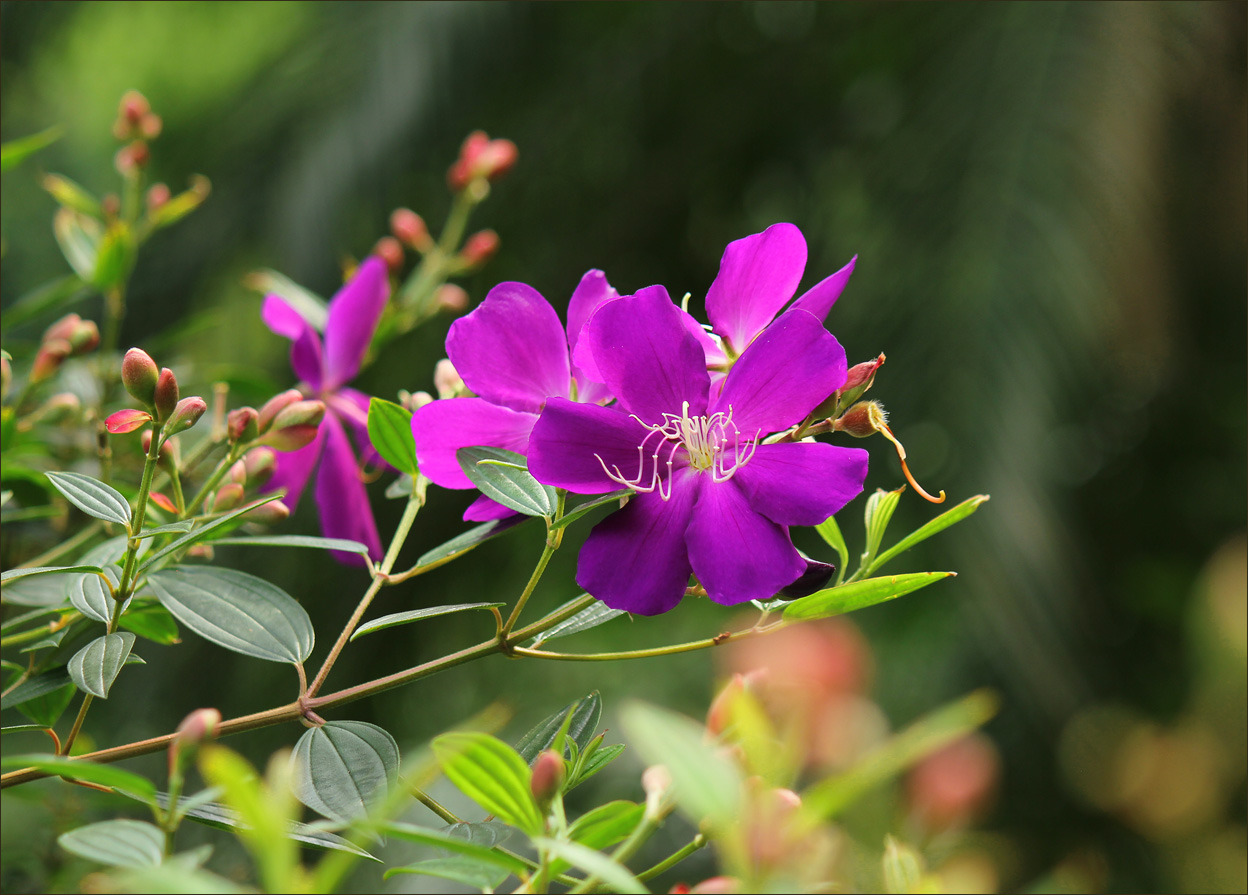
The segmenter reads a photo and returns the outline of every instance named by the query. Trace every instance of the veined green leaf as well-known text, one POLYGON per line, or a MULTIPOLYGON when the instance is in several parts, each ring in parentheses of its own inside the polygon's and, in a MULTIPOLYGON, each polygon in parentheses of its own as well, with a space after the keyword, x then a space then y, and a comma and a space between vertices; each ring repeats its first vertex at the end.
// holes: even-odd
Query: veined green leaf
POLYGON ((576 777, 574 785, 578 785, 591 777, 603 769, 622 754, 626 747, 622 744, 615 744, 608 746, 602 746, 592 753, 583 763, 576 777))
POLYGON ((552 746, 559 732, 567 721, 567 736, 581 749, 593 738, 601 718, 601 695, 595 690, 582 699, 568 705, 544 719, 528 731, 517 743, 515 749, 530 766, 541 753, 552 746))
POLYGON ((510 875, 510 871, 475 858, 461 856, 457 857, 428 859, 410 865, 388 868, 382 878, 387 880, 396 875, 405 874, 425 875, 448 880, 483 891, 493 891, 510 875))
POLYGON ((358 628, 351 637, 352 642, 358 637, 371 632, 410 623, 422 619, 477 609, 487 609, 507 605, 501 602, 489 603, 480 603, 461 604, 433 607, 425 609, 408 611, 386 615, 365 623, 358 628))
POLYGON ((784 614, 785 619, 816 619, 840 615, 899 597, 956 574, 952 572, 925 572, 867 579, 852 582, 823 590, 792 602, 785 607, 784 614))
POLYGON ((155 527, 149 528, 145 528, 142 532, 135 536, 136 539, 145 539, 157 536, 169 534, 184 534, 192 530, 194 526, 193 521, 178 521, 155 527))
POLYGON ((866 571, 868 575, 902 553, 934 535, 972 515, 981 505, 989 500, 989 495, 977 495, 960 503, 939 515, 905 537, 875 558, 866 571))
POLYGON ((397 404, 374 397, 370 400, 367 421, 367 428, 370 442, 383 459, 402 473, 416 475, 418 470, 414 439, 411 426, 412 412, 397 404))
POLYGON ((556 529, 564 527, 579 519, 598 507, 616 503, 632 496, 633 492, 627 488, 606 494, 580 504, 573 508, 560 518, 552 522, 551 528, 556 529))
POLYGON ((331 550, 366 555, 369 548, 360 542, 344 539, 296 535, 261 535, 259 536, 243 536, 222 538, 213 542, 214 546, 252 545, 257 546, 277 546, 331 550))
POLYGON ((47 472, 47 477, 63 496, 88 515, 125 526, 129 525, 131 517, 129 504, 121 494, 105 483, 86 475, 69 472, 47 472))
POLYGON ((161 829, 150 823, 127 819, 115 819, 89 824, 67 832, 58 837, 58 844, 71 853, 107 865, 123 867, 141 867, 158 865, 163 861, 165 835, 161 829))
POLYGON ((325 816, 343 823, 365 816, 398 780, 399 756, 398 745, 389 733, 376 725, 355 721, 334 721, 308 730, 300 737, 292 756, 295 768, 292 780, 296 796, 302 803, 325 816))
POLYGON ((485 522, 428 551, 419 558, 415 566, 416 569, 429 569, 442 565, 455 559, 485 542, 504 533, 524 521, 526 517, 521 516, 485 522))
POLYGON ((594 850, 603 850, 627 838, 641 821, 644 814, 644 806, 630 801, 619 800, 606 803, 595 808, 576 820, 569 828, 568 835, 574 841, 594 850))
POLYGON ((165 557, 176 553, 204 539, 210 534, 250 511, 280 498, 282 494, 274 494, 234 510, 175 540, 147 558, 140 567, 141 572, 148 570, 165 557))
POLYGON ((175 620, 169 611, 157 603, 151 603, 140 608, 127 610, 119 620, 120 626, 144 638, 163 645, 180 643, 180 633, 175 620))
POLYGON ((84 572, 93 572, 98 573, 103 571, 100 567, 92 565, 77 565, 62 567, 40 567, 11 569, 4 572, 0 578, 5 583, 12 581, 39 575, 84 572))
POLYGON ((455 452, 461 468, 468 477, 485 495, 517 512, 531 516, 553 517, 558 499, 554 489, 540 483, 528 472, 525 458, 517 453, 493 447, 464 447, 455 452), (488 464, 483 466, 479 461, 503 461, 506 465, 488 464))
MULTIPOLYGON (((112 594, 120 584, 120 574, 115 566, 110 566, 99 573, 87 573, 79 576, 70 584, 69 595, 71 604, 80 612, 89 618, 108 624, 114 611, 115 601, 112 594)), ((127 599, 122 611, 129 605, 131 599, 127 599)))
POLYGON ((398 822, 375 823, 371 828, 380 834, 423 845, 432 846, 482 861, 505 869, 512 873, 527 873, 529 868, 523 861, 507 853, 480 846, 457 836, 453 836, 441 831, 398 822))
POLYGON ((125 632, 105 635, 97 638, 77 652, 69 661, 67 669, 71 678, 79 689, 105 700, 113 683, 129 656, 135 640, 134 633, 125 632))
POLYGON ((456 786, 490 813, 532 835, 542 831, 543 821, 530 790, 531 769, 516 751, 495 737, 480 732, 453 732, 436 737, 431 745, 444 773, 456 786))
POLYGON ((905 489, 905 485, 893 491, 878 489, 867 498, 864 514, 866 533, 866 545, 860 561, 860 567, 866 569, 870 567, 879 548, 888 525, 900 499, 901 494, 905 489))
POLYGON ((546 641, 575 634, 598 626, 626 613, 622 610, 612 609, 599 601, 535 637, 530 643, 531 647, 536 648, 546 641))

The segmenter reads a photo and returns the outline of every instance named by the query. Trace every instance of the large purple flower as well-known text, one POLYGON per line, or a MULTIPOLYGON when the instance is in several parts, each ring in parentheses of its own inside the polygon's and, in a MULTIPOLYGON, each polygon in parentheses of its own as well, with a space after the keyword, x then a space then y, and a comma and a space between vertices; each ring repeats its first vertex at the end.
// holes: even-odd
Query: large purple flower
POLYGON ((584 331, 599 374, 618 398, 618 408, 581 405, 559 398, 550 399, 528 442, 528 468, 539 481, 582 494, 606 493, 626 486, 635 492, 625 508, 597 524, 580 553, 577 582, 610 607, 646 615, 659 614, 678 605, 692 570, 712 600, 729 605, 753 599, 768 599, 808 569, 789 538, 788 525, 818 525, 861 491, 867 468, 867 452, 812 442, 764 444, 765 435, 792 427, 844 382, 847 369, 844 351, 813 314, 801 308, 790 309, 750 342, 714 396, 702 349, 663 287, 655 286, 602 306, 584 331))
MULTIPOLYGON (((488 446, 526 453, 530 433, 549 397, 596 404, 612 399, 608 388, 570 360, 586 323, 600 306, 619 297, 600 270, 592 270, 584 275, 570 299, 566 332, 552 306, 534 288, 518 282, 503 282, 492 289, 479 307, 450 326, 446 353, 466 385, 478 397, 438 400, 417 410, 412 423, 421 473, 440 486, 453 489, 475 488, 456 461, 456 451, 461 447, 488 446)), ((514 515, 512 510, 482 495, 465 511, 464 520, 483 521, 514 515)))
MULTIPOLYGON (((294 509, 314 469, 318 466, 316 497, 322 529, 326 536, 353 540, 366 544, 373 559, 381 559, 380 539, 361 475, 361 467, 346 432, 350 429, 360 450, 371 460, 376 458, 367 434, 368 396, 346 386, 359 370, 389 295, 389 284, 385 263, 374 256, 362 263, 353 278, 329 302, 323 342, 316 329, 292 306, 277 294, 265 297, 261 316, 271 331, 292 340, 291 364, 304 392, 325 402, 327 412, 314 440, 302 449, 279 456, 276 472, 266 489, 286 488, 286 502, 294 509)), ((362 563, 357 555, 335 552, 334 556, 343 562, 362 563)))

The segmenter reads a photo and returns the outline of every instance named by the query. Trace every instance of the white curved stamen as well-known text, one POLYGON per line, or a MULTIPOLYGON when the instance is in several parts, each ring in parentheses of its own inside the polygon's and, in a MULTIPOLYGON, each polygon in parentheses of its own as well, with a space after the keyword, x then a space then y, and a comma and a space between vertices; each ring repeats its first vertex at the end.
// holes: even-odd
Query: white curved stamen
POLYGON ((683 447, 693 468, 700 471, 710 471, 714 483, 729 481, 753 456, 761 429, 750 439, 742 439, 742 434, 732 419, 732 408, 707 416, 689 417, 689 402, 683 402, 681 415, 664 414, 662 424, 647 424, 635 415, 629 416, 648 430, 638 447, 638 472, 630 478, 616 465, 608 467, 600 454, 594 453, 608 478, 636 492, 649 493, 657 490, 664 501, 671 498, 671 480, 676 452, 683 447), (647 485, 641 483, 646 479, 647 445, 655 434, 660 436, 650 456, 653 464, 647 485), (666 476, 660 474, 660 464, 666 465, 666 476), (665 448, 667 452, 666 461, 660 460, 665 448))

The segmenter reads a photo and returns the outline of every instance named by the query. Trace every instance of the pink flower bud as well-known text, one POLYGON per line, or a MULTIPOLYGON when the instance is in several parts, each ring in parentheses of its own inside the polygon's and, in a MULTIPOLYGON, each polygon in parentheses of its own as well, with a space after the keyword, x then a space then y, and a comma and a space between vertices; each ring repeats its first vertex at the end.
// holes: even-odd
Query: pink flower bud
POLYGON ((862 386, 864 391, 870 387, 876 373, 886 360, 885 354, 881 353, 876 359, 855 365, 849 369, 846 380, 842 388, 845 391, 862 386))
POLYGON ((290 516, 290 508, 280 500, 275 500, 257 507, 243 515, 246 520, 260 524, 273 524, 283 521, 290 516))
POLYGON ((539 755, 534 764, 530 784, 531 792, 540 805, 546 805, 559 793, 566 776, 566 766, 563 757, 553 750, 546 750, 539 755))
POLYGON ((144 95, 136 90, 128 90, 122 97, 119 104, 119 119, 132 126, 138 125, 144 116, 151 112, 150 103, 144 95))
POLYGON ((198 396, 185 398, 179 401, 165 425, 165 435, 172 435, 194 426, 207 410, 207 403, 198 396))
POLYGON ((279 412, 273 421, 272 428, 280 430, 291 426, 310 425, 314 427, 319 425, 325 414, 325 404, 319 400, 300 400, 285 407, 279 412))
POLYGON ((212 512, 223 512, 234 508, 242 502, 245 495, 245 491, 243 485, 231 482, 220 487, 216 493, 212 505, 212 512))
POLYGON ((483 176, 492 181, 498 179, 510 170, 515 164, 518 158, 518 149, 512 141, 504 139, 496 139, 489 142, 480 153, 477 158, 475 168, 483 176))
POLYGON ((434 398, 427 392, 422 390, 405 396, 402 402, 404 407, 413 413, 421 407, 433 402, 434 398))
POLYGON ((54 395, 45 402, 37 412, 38 417, 45 423, 52 424, 58 424, 75 417, 81 409, 81 401, 77 396, 71 393, 65 392, 54 395))
POLYGON ((966 823, 979 817, 992 801, 1000 770, 1000 760, 996 749, 986 736, 976 733, 949 745, 925 758, 913 769, 907 781, 907 792, 912 810, 928 826, 941 829, 966 823))
POLYGON ((162 131, 163 127, 163 121, 161 117, 153 113, 149 113, 143 117, 139 123, 139 132, 142 137, 147 140, 152 140, 158 137, 162 131))
POLYGON ((261 487, 272 476, 276 468, 276 453, 270 448, 261 446, 249 450, 242 459, 245 466, 246 480, 255 487, 261 487))
MULTIPOLYGON (((178 453, 178 440, 175 436, 162 440, 158 452, 158 466, 168 471, 176 468, 179 462, 178 453)), ((145 454, 150 451, 153 434, 152 429, 146 429, 141 436, 141 445, 145 454)))
POLYGON ((459 259, 465 270, 474 270, 483 266, 498 250, 500 241, 497 233, 492 228, 477 232, 468 238, 459 254, 459 259))
POLYGON ((132 396, 146 406, 153 407, 159 374, 159 369, 153 359, 145 352, 138 348, 131 348, 123 358, 121 376, 124 386, 132 396))
POLYGON ((259 433, 258 420, 260 415, 254 408, 245 406, 229 412, 227 419, 227 435, 230 443, 249 442, 258 437, 259 433))
POLYGON ((427 251, 433 246, 433 242, 423 218, 410 209, 400 208, 392 212, 389 223, 392 235, 401 243, 406 246, 422 253, 427 251))
POLYGON ((169 772, 171 776, 189 761, 203 743, 215 739, 222 720, 221 712, 213 708, 201 708, 188 715, 179 726, 169 748, 169 772))
POLYGON ((149 497, 150 501, 155 504, 162 510, 172 515, 177 515, 177 508, 173 501, 167 496, 159 492, 150 492, 149 497))
POLYGON ((150 152, 146 143, 141 140, 136 140, 118 150, 115 156, 114 162, 116 170, 124 177, 132 177, 150 161, 150 152))
POLYGON ((246 485, 246 466, 242 460, 233 463, 227 474, 230 481, 237 484, 242 485, 246 485))
POLYGON ((157 413, 157 418, 162 421, 168 418, 178 403, 179 397, 179 387, 175 375, 171 369, 163 368, 160 373, 155 390, 154 403, 157 413))
POLYGON ((746 689, 746 681, 744 675, 738 673, 733 675, 729 681, 721 690, 712 703, 708 712, 706 722, 707 731, 712 736, 718 736, 723 733, 731 726, 733 707, 736 700, 746 689))
POLYGON ((47 341, 55 339, 60 339, 71 342, 78 327, 82 322, 81 317, 74 312, 59 319, 45 330, 42 341, 47 341))
POLYGON ((468 307, 469 297, 466 291, 457 285, 448 283, 438 288, 434 295, 434 303, 439 309, 454 313, 462 312, 468 307))
POLYGON ((37 353, 33 363, 30 375, 30 383, 36 383, 48 378, 57 371, 65 359, 72 354, 72 347, 69 342, 63 339, 53 339, 44 342, 37 353))
POLYGON ((717 876, 705 880, 686 890, 692 895, 728 895, 741 892, 741 883, 737 878, 729 876, 717 876))
POLYGON ((318 425, 298 425, 273 430, 263 438, 265 443, 277 451, 288 452, 297 450, 308 445, 316 438, 318 431, 318 425))
POLYGON ((167 204, 172 196, 170 188, 165 183, 155 183, 148 190, 146 194, 146 204, 149 211, 155 211, 167 204))
POLYGON ((137 430, 153 420, 150 413, 136 409, 124 409, 111 414, 105 421, 105 427, 110 434, 127 434, 137 430))
POLYGON ((887 425, 887 415, 882 405, 876 401, 865 401, 855 404, 833 423, 833 431, 842 431, 854 437, 861 438, 870 436, 884 430, 887 425))
POLYGON ((269 429, 278 413, 287 406, 296 402, 303 400, 303 394, 297 389, 289 389, 273 397, 260 408, 259 415, 257 422, 260 434, 265 434, 269 429))
POLYGON ((444 399, 457 397, 465 385, 451 361, 444 358, 435 364, 434 377, 434 384, 439 398, 444 399))
POLYGON ((390 273, 396 273, 402 268, 405 261, 405 254, 402 244, 395 238, 387 236, 379 239, 372 249, 370 253, 383 261, 390 273))
POLYGON ((646 796, 646 814, 653 819, 661 818, 666 812, 666 808, 673 783, 670 773, 664 765, 655 765, 645 769, 642 775, 642 786, 646 796))

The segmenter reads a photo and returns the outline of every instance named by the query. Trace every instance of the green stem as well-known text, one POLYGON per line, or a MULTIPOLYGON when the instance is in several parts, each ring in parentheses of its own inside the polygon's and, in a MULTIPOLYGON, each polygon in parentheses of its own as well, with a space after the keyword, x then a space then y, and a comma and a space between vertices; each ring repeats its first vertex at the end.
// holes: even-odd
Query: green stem
POLYGON ((548 541, 530 578, 498 636, 499 641, 505 641, 509 636, 531 594, 540 580, 556 548, 548 541))
MULTIPOLYGON (((611 859, 622 866, 650 838, 660 825, 661 819, 652 817, 647 815, 634 829, 627 839, 612 853, 611 859)), ((570 890, 569 895, 573 893, 591 893, 598 887, 599 878, 591 873, 582 881, 570 890)))
POLYGON ((667 858, 635 876, 640 881, 645 882, 666 871, 708 844, 708 840, 703 834, 697 834, 693 840, 667 858))
POLYGON ((129 593, 136 564, 138 551, 141 543, 137 536, 142 532, 149 495, 159 456, 161 440, 158 424, 152 422, 152 436, 145 462, 127 547, 120 584, 115 597, 114 613, 107 633, 113 633, 120 614, 120 609, 129 593))
MULTIPOLYGON (((8 636, 0 639, 0 646, 5 647, 14 646, 33 641, 53 633, 53 625, 58 631, 70 622, 67 621, 53 621, 32 629, 8 636)), ((77 613, 73 613, 73 619, 80 617, 77 613)))
POLYGON ((354 632, 365 612, 386 581, 386 577, 394 565, 419 511, 424 502, 424 490, 417 481, 414 486, 388 550, 380 565, 374 573, 372 581, 311 684, 304 693, 305 698, 313 697, 318 692, 341 652, 354 632))
POLYGON ((78 713, 68 736, 63 744, 61 754, 65 756, 69 755, 72 746, 83 725, 87 713, 94 699, 93 695, 88 693, 84 697, 78 713))
POLYGON ((178 512, 179 519, 185 513, 185 500, 180 477, 178 471, 175 466, 169 473, 169 481, 173 493, 175 506, 178 512))
POLYGON ((762 628, 753 628, 732 633, 726 632, 711 638, 660 647, 624 651, 593 653, 562 653, 518 647, 511 647, 514 655, 541 659, 584 662, 626 660, 671 655, 714 647, 753 636, 769 633, 789 623, 781 621, 762 628))

